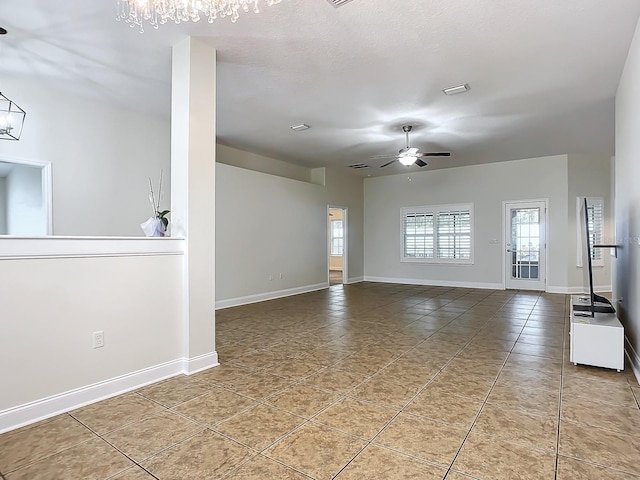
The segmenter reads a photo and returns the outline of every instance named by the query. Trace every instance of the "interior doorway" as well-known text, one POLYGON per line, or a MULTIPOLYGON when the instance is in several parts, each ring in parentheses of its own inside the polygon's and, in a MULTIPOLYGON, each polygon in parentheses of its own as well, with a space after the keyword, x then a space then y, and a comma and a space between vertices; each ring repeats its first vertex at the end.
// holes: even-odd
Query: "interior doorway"
POLYGON ((347 282, 347 208, 335 206, 328 206, 328 281, 330 286, 346 284, 347 282))
POLYGON ((52 235, 52 189, 51 164, 31 161, 0 158, 0 235, 25 236, 39 236, 52 235))
POLYGON ((504 202, 505 248, 505 288, 545 291, 546 283, 547 204, 546 200, 534 200, 536 201, 504 202))

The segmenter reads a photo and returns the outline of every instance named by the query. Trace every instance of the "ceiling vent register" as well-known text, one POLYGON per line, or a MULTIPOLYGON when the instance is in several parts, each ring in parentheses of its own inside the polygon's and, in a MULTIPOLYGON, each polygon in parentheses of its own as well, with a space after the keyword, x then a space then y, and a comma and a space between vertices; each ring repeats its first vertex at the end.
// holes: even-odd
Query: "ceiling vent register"
POLYGON ((369 166, 365 164, 361 163, 357 164, 353 164, 349 165, 349 168, 358 169, 369 168, 369 166))
POLYGON ((343 6, 353 0, 327 0, 328 2, 336 8, 343 6))

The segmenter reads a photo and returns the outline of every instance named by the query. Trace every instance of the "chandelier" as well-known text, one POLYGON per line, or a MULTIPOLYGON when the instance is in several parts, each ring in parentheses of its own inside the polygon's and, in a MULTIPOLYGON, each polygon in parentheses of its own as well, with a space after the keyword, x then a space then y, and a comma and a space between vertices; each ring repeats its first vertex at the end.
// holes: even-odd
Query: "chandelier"
MULTIPOLYGON (((160 24, 164 24, 171 20, 177 24, 190 21, 197 22, 204 16, 210 24, 217 18, 229 17, 233 23, 239 18, 240 11, 247 12, 251 9, 256 13, 260 13, 258 6, 261 0, 117 0, 117 20, 126 22, 132 27, 139 27, 140 34, 144 32, 143 23, 147 23, 157 29, 160 24)), ((269 7, 280 2, 282 0, 264 0, 269 7)))
POLYGON ((22 130, 24 119, 26 115, 25 111, 20 108, 16 104, 1 93, 0 94, 0 139, 13 140, 19 140, 22 130))

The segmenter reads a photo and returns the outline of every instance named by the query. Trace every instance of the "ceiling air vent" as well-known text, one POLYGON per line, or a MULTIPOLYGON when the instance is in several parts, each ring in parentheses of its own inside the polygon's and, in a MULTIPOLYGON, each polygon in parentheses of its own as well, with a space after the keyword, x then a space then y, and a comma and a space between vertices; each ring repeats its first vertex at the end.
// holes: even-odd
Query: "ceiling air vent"
POLYGON ((361 163, 357 164, 353 164, 349 165, 349 168, 358 169, 369 168, 369 166, 365 164, 361 163))
POLYGON ((353 0, 327 0, 328 2, 336 8, 338 8, 348 3, 353 0))

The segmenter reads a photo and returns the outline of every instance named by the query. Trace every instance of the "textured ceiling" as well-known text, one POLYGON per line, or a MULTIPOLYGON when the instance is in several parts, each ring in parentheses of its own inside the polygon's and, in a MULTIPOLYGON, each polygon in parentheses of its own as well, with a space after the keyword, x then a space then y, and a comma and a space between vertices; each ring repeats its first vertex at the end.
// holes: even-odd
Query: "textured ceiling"
POLYGON ((3 0, 0 5, 0 23, 10 34, 0 39, 0 73, 46 80, 53 86, 169 118, 171 45, 190 35, 203 36, 218 49, 218 139, 223 144, 307 166, 342 165, 365 162, 373 167, 352 173, 378 175, 407 171, 400 165, 377 169, 384 161, 369 161, 370 156, 395 152, 405 145, 400 125, 413 123, 412 144, 424 150, 451 150, 451 158, 430 158, 428 169, 567 153, 614 154, 613 99, 640 12, 639 0, 354 0, 337 9, 325 0, 285 0, 273 7, 263 6, 260 15, 243 14, 235 25, 224 19, 209 23, 166 25, 140 33, 115 20, 115 0, 3 0), (441 93, 443 88, 467 82, 472 91, 449 98, 441 93), (309 123, 313 128, 296 134, 288 126, 309 123))

